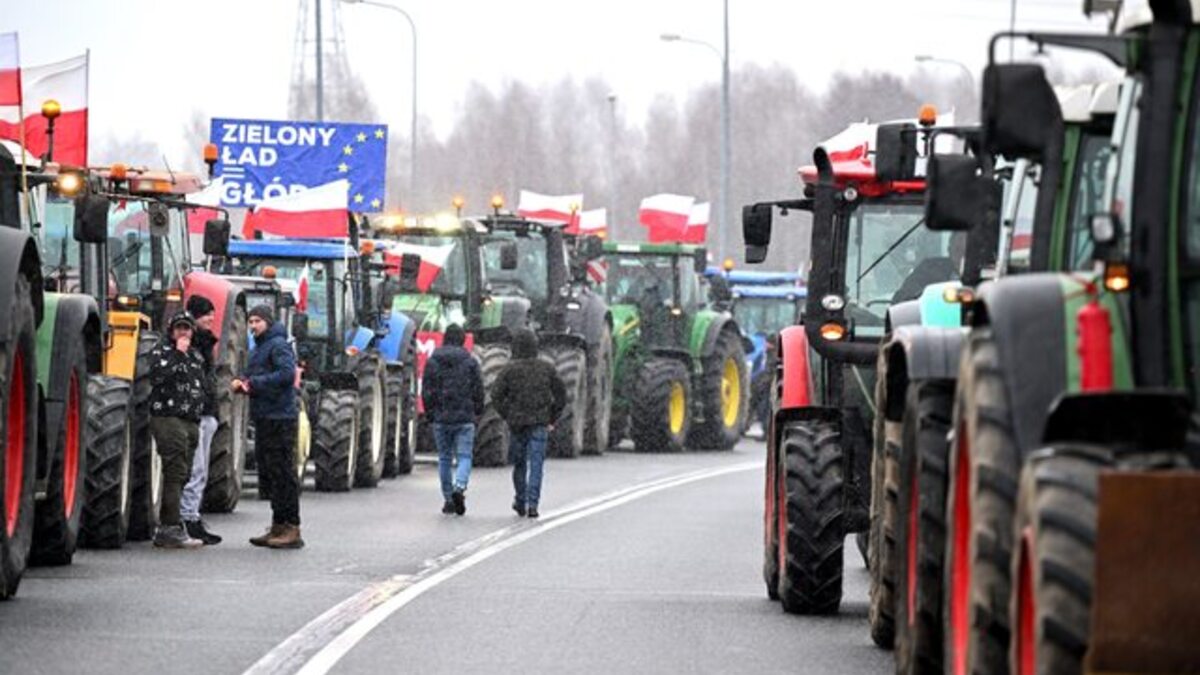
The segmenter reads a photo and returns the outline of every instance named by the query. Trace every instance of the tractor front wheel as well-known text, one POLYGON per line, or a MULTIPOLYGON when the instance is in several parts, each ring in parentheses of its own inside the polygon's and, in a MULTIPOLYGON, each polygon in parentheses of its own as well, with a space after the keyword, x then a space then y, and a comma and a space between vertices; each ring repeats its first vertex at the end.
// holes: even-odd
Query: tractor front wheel
POLYGON ((246 310, 235 306, 230 335, 223 336, 222 359, 216 364, 215 393, 218 416, 218 426, 210 445, 209 472, 202 502, 202 509, 207 512, 228 513, 235 509, 241 494, 242 479, 246 461, 246 441, 249 422, 249 400, 247 396, 234 395, 230 385, 233 378, 245 369, 248 340, 246 310))
POLYGON ((63 410, 52 451, 49 477, 46 496, 35 505, 35 527, 31 563, 38 565, 70 565, 77 546, 86 493, 86 479, 88 472, 86 449, 91 445, 87 431, 87 388, 88 377, 84 352, 84 335, 71 336, 56 345, 56 359, 68 366, 67 382, 63 410))
POLYGON ((162 465, 150 429, 150 398, 152 391, 150 380, 151 362, 149 357, 159 341, 159 334, 143 330, 139 335, 133 387, 133 430, 134 448, 130 497, 131 504, 130 519, 127 536, 130 541, 149 540, 154 534, 158 523, 162 484, 162 465))
POLYGON ((558 376, 564 384, 566 395, 566 401, 562 414, 556 422, 549 443, 549 456, 571 458, 578 457, 584 447, 587 411, 587 353, 581 348, 555 345, 543 349, 541 358, 554 366, 558 376))
POLYGON ((129 523, 132 458, 132 426, 130 418, 130 384, 125 380, 103 375, 93 375, 89 378, 88 393, 89 400, 88 419, 90 442, 88 453, 87 496, 81 526, 81 545, 88 548, 117 549, 124 544, 129 523))
POLYGON ((785 612, 801 614, 832 614, 838 611, 842 595, 844 528, 845 507, 844 498, 843 452, 840 433, 834 424, 804 421, 787 424, 782 431, 780 445, 784 474, 781 482, 782 492, 777 516, 779 524, 779 595, 785 612))
POLYGON ((360 436, 358 426, 359 416, 356 409, 358 402, 358 392, 352 391, 322 390, 320 394, 312 450, 315 468, 315 489, 322 492, 344 492, 350 490, 354 479, 358 440, 360 436))
POLYGON ((496 410, 491 400, 491 389, 501 370, 509 363, 511 351, 509 345, 502 343, 475 345, 474 354, 479 362, 485 390, 486 406, 477 426, 474 450, 473 465, 483 467, 497 467, 504 466, 508 463, 509 437, 507 425, 496 410))
POLYGON ((690 377, 686 366, 678 360, 667 358, 651 358, 642 365, 631 393, 630 412, 630 424, 635 450, 639 452, 683 452, 691 425, 691 396, 690 377))
POLYGON ((0 600, 12 598, 16 593, 27 564, 32 542, 34 519, 34 498, 38 435, 35 323, 30 284, 25 277, 18 277, 11 302, 12 320, 10 341, 0 348, 0 507, 4 516, 0 521, 0 600))
POLYGON ((376 487, 383 474, 386 452, 385 446, 387 418, 385 387, 386 372, 384 363, 377 354, 362 354, 354 367, 358 382, 358 400, 359 428, 358 455, 354 477, 354 487, 376 487))
POLYGON ((697 395, 703 408, 703 421, 692 426, 689 443, 693 447, 708 449, 730 449, 740 440, 748 412, 750 395, 748 384, 746 357, 739 335, 733 330, 725 330, 718 337, 712 354, 703 359, 703 370, 697 395))
POLYGON ((613 350, 611 330, 606 324, 597 344, 588 354, 588 406, 583 453, 587 455, 599 455, 608 449, 610 441, 611 419, 613 400, 613 350))

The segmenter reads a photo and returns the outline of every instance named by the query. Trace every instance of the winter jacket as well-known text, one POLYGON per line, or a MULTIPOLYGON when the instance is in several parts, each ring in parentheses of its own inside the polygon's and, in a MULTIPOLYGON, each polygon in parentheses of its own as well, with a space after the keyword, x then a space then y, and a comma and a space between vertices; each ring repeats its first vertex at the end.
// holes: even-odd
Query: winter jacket
POLYGON ((500 373, 492 390, 492 401, 497 410, 512 429, 551 424, 557 420, 565 407, 566 399, 565 385, 552 365, 538 358, 536 338, 531 332, 521 330, 514 335, 513 359, 500 373))
POLYGON ((209 331, 198 328, 194 332, 192 346, 193 350, 197 351, 204 361, 206 377, 203 382, 205 390, 205 400, 201 414, 204 416, 217 417, 218 413, 216 396, 215 348, 219 340, 209 331))
POLYGON ((253 418, 276 419, 296 419, 298 415, 295 386, 296 360, 282 323, 275 322, 261 336, 255 338, 255 348, 251 353, 243 378, 248 382, 250 388, 251 408, 250 413, 253 418))
POLYGON ((173 340, 167 335, 156 346, 150 356, 150 380, 152 388, 150 399, 150 414, 155 417, 173 417, 198 422, 204 407, 206 393, 204 386, 206 375, 204 363, 194 344, 186 353, 175 348, 173 340))
POLYGON ((473 423, 484 411, 484 395, 482 379, 479 365, 475 358, 463 347, 446 345, 435 350, 426 363, 422 379, 422 397, 426 415, 430 416, 434 422, 444 424, 458 424, 473 423))

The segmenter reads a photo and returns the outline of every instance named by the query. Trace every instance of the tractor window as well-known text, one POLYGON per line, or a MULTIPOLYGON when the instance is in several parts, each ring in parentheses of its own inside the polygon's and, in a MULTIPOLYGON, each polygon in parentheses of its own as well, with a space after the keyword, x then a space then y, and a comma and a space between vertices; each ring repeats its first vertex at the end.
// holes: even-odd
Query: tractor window
POLYGON ((675 272, 675 260, 669 256, 635 255, 611 259, 606 287, 609 304, 638 304, 650 299, 656 304, 663 304, 672 300, 673 288, 672 276, 675 272))
POLYGON ((678 257, 677 266, 680 290, 680 304, 682 309, 687 312, 694 312, 701 303, 702 294, 699 277, 694 270, 694 263, 690 257, 678 257))
POLYGON ((80 246, 73 236, 74 214, 73 201, 60 199, 50 199, 46 202, 41 231, 42 257, 45 276, 57 278, 64 268, 78 274, 80 267, 80 246))
POLYGON ((784 298, 751 298, 742 296, 736 299, 733 309, 734 316, 738 324, 747 335, 757 334, 770 335, 776 334, 786 327, 797 324, 799 317, 795 300, 784 298))
POLYGON ((148 230, 148 215, 142 202, 127 201, 116 203, 110 207, 108 252, 110 261, 110 272, 120 292, 130 294, 140 294, 151 289, 151 265, 150 236, 148 230))
POLYGON ((917 299, 927 285, 958 278, 965 236, 959 236, 952 252, 950 232, 935 232, 923 227, 923 208, 922 204, 865 203, 850 216, 847 247, 846 284, 847 315, 856 321, 858 333, 865 336, 882 336, 887 308, 893 303, 917 299))
POLYGON ((1180 267, 1180 285, 1184 305, 1181 309, 1184 323, 1185 357, 1186 379, 1194 401, 1200 391, 1200 109, 1196 108, 1200 100, 1200 83, 1193 95, 1190 135, 1182 180, 1186 202, 1181 207, 1183 212, 1182 225, 1184 229, 1182 236, 1186 246, 1180 267))
POLYGON ((1067 262, 1069 270, 1086 270, 1091 268, 1093 243, 1090 233, 1090 216, 1104 210, 1104 195, 1109 159, 1112 153, 1110 136, 1090 133, 1083 136, 1079 153, 1075 188, 1072 200, 1067 242, 1069 257, 1067 262))
POLYGON ((483 256, 485 278, 497 294, 502 295, 514 294, 530 298, 536 304, 545 302, 547 296, 548 276, 545 238, 539 234, 531 234, 527 236, 518 236, 512 232, 496 232, 487 239, 481 247, 483 256), (501 270, 501 250, 506 242, 515 242, 518 250, 518 267, 513 270, 501 270))
POLYGON ((1016 167, 1026 167, 1023 172, 1007 184, 1006 193, 1005 215, 1011 219, 1012 235, 1008 264, 1010 270, 1021 271, 1029 269, 1032 245, 1035 213, 1040 180, 1040 165, 1034 165, 1021 162, 1016 167), (1016 198, 1015 206, 1008 200, 1016 198))

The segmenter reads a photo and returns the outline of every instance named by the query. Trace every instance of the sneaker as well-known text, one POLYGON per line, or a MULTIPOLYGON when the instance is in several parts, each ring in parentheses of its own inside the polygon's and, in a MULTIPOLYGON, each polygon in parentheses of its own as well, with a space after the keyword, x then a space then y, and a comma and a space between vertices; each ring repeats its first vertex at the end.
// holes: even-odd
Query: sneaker
POLYGON ((262 534, 258 536, 250 538, 249 541, 253 546, 266 547, 269 539, 282 533, 282 525, 277 524, 273 524, 262 534))
POLYGON ((465 514, 466 510, 464 493, 462 489, 455 489, 452 495, 453 508, 455 513, 460 516, 465 514))
POLYGON ((196 520, 194 521, 185 521, 184 525, 189 536, 200 541, 206 546, 219 544, 223 541, 222 537, 211 532, 207 528, 207 524, 202 520, 196 520))
POLYGON ((530 518, 533 519, 539 518, 539 514, 538 510, 536 506, 528 507, 526 515, 530 518))
POLYGON ((301 536, 300 527, 295 525, 282 525, 280 534, 273 536, 267 540, 266 546, 273 549, 298 549, 304 547, 305 543, 301 536))
POLYGON ((516 512, 519 517, 526 517, 527 511, 524 504, 520 502, 514 500, 512 505, 512 509, 516 512))
POLYGON ((157 528, 153 541, 153 545, 158 548, 181 549, 194 549, 204 546, 200 540, 191 538, 182 525, 175 525, 173 526, 161 526, 157 528))
POLYGON ((448 500, 445 501, 441 512, 444 514, 455 514, 455 505, 453 501, 448 500))

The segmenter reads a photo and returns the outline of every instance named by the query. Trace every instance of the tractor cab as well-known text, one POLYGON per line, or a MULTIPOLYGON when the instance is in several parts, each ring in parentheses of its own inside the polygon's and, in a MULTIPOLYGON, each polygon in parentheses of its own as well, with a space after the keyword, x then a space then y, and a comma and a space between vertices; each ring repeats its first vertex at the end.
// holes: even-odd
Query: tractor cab
MULTIPOLYGON (((685 345, 689 320, 706 304, 697 270, 702 271, 707 261, 705 248, 678 244, 628 244, 611 242, 603 245, 609 267, 608 276, 604 285, 605 295, 620 324, 639 321, 643 343, 657 347, 668 348, 685 345)), ((618 333, 624 325, 617 325, 618 333)))

